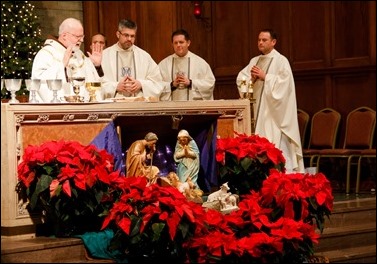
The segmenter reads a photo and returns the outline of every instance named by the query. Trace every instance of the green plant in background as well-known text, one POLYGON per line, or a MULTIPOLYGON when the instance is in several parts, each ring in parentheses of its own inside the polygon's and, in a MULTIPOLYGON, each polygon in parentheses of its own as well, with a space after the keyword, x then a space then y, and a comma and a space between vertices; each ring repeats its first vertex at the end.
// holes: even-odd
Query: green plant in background
MULTIPOLYGON (((1 4, 1 79, 14 78, 27 79, 31 77, 31 73, 33 60, 37 52, 41 47, 42 43, 41 34, 41 30, 38 22, 38 18, 34 13, 34 6, 28 1, 2 1, 1 4)), ((11 98, 5 87, 1 91, 1 98, 11 98)), ((23 82, 22 88, 17 93, 17 95, 26 94, 29 94, 23 82)))

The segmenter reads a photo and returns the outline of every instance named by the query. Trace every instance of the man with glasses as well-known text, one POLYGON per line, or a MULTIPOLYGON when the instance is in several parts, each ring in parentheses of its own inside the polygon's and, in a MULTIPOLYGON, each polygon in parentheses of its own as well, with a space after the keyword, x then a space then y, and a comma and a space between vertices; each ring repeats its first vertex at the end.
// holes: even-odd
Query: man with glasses
MULTIPOLYGON (((45 80, 50 79, 63 79, 62 89, 58 93, 58 98, 68 95, 74 95, 72 86, 69 82, 69 77, 85 77, 85 80, 91 82, 100 81, 103 74, 101 65, 102 55, 102 46, 98 44, 93 45, 92 52, 88 52, 88 57, 79 49, 84 39, 84 30, 81 22, 74 18, 67 18, 60 24, 59 28, 58 37, 50 36, 47 38, 43 46, 38 52, 33 60, 32 73, 32 78, 45 80)), ((37 94, 37 99, 41 102, 51 102, 52 98, 52 91, 48 89, 46 84, 42 82, 41 86, 37 94)), ((89 99, 89 95, 85 88, 81 88, 79 96, 84 97, 84 101, 89 99)), ((97 96, 98 101, 102 99, 100 90, 97 96)))
POLYGON ((134 44, 136 37, 137 27, 136 23, 130 20, 121 20, 118 25, 118 29, 116 32, 118 42, 104 50, 103 53, 102 65, 104 73, 104 82, 103 86, 106 94, 105 95, 106 98, 121 97, 134 97, 155 98, 159 98, 162 91, 162 79, 158 65, 147 52, 134 44))

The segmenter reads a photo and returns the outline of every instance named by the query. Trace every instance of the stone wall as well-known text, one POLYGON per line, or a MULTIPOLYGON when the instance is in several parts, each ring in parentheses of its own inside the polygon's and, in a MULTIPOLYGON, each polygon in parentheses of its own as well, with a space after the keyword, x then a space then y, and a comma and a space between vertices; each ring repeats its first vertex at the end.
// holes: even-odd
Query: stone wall
POLYGON ((49 34, 58 36, 58 28, 61 22, 65 19, 69 17, 76 18, 83 22, 83 14, 82 1, 30 1, 35 7, 35 13, 38 17, 41 28, 42 34, 42 38, 45 39, 49 34))

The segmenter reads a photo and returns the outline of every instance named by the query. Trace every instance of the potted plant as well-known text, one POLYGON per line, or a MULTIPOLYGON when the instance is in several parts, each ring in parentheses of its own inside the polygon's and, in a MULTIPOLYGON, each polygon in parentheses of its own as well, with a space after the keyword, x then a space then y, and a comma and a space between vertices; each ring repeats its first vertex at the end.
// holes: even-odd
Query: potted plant
POLYGON ((273 144, 265 138, 257 135, 253 135, 249 136, 245 134, 241 134, 235 133, 237 137, 231 138, 217 139, 216 160, 219 165, 219 177, 222 184, 227 182, 231 192, 239 195, 248 194, 252 190, 259 191, 264 181, 268 176, 271 169, 275 169, 284 172, 285 170, 285 159, 281 150, 277 149, 274 144, 273 144))
POLYGON ((103 215, 117 198, 117 190, 118 182, 122 178, 119 171, 113 171, 115 158, 104 150, 99 150, 93 145, 84 146, 75 141, 49 141, 37 146, 29 145, 25 150, 21 162, 18 166, 18 180, 17 190, 28 202, 27 209, 32 213, 39 212, 47 232, 59 237, 64 237, 99 229, 103 219, 103 215))
MULTIPOLYGON (((234 177, 233 172, 239 170, 243 159, 248 158, 251 165, 242 169, 247 177, 238 172, 239 181, 233 179, 233 189, 240 191, 239 210, 225 214, 189 200, 173 186, 161 186, 156 183, 150 184, 145 177, 119 177, 119 173, 112 172, 113 162, 106 152, 100 152, 91 146, 86 147, 66 142, 48 142, 39 147, 26 148, 18 173, 31 207, 39 205, 53 207, 59 215, 65 214, 63 219, 71 219, 72 213, 78 211, 81 215, 89 211, 101 216, 101 227, 91 232, 79 233, 91 256, 103 258, 109 258, 128 263, 158 263, 162 262, 189 263, 300 263, 309 262, 324 226, 325 217, 331 214, 333 203, 332 189, 329 180, 321 173, 311 174, 284 174, 284 161, 279 150, 265 142, 266 140, 255 135, 238 135, 239 138, 221 139, 218 145, 217 159, 220 166, 227 166, 226 171, 231 171, 229 177, 234 177), (256 172, 258 184, 252 184, 252 172, 256 172), (240 186, 248 183, 251 189, 247 192, 240 186), (241 142, 242 150, 234 146, 234 142, 241 142), (223 158, 227 155, 237 155, 237 159, 223 158), (87 201, 92 200, 96 196, 94 205, 89 206, 87 201), (65 210, 69 204, 72 210, 65 210), (92 248, 96 245, 102 248, 92 248)), ((76 228, 80 218, 75 221, 67 221, 66 232, 70 236, 78 233, 76 228)))

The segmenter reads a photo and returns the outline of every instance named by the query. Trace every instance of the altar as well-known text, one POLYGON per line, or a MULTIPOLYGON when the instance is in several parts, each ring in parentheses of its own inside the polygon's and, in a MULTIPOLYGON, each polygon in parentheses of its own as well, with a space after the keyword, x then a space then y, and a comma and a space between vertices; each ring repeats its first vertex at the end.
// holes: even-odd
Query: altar
POLYGON ((26 209, 25 202, 21 200, 15 190, 17 183, 17 167, 22 157, 24 149, 29 145, 39 145, 46 141, 55 140, 76 140, 85 145, 90 143, 110 122, 114 122, 124 152, 132 141, 143 138, 146 133, 152 131, 158 135, 161 142, 175 142, 179 129, 188 129, 192 135, 199 134, 204 128, 208 131, 215 131, 215 138, 234 137, 234 132, 251 134, 252 121, 250 109, 250 101, 246 99, 234 100, 195 101, 173 102, 119 102, 85 103, 39 104, 17 104, 1 103, 1 152, 2 156, 1 163, 1 237, 10 237, 35 234, 35 224, 39 222, 37 216, 30 215, 26 209))

